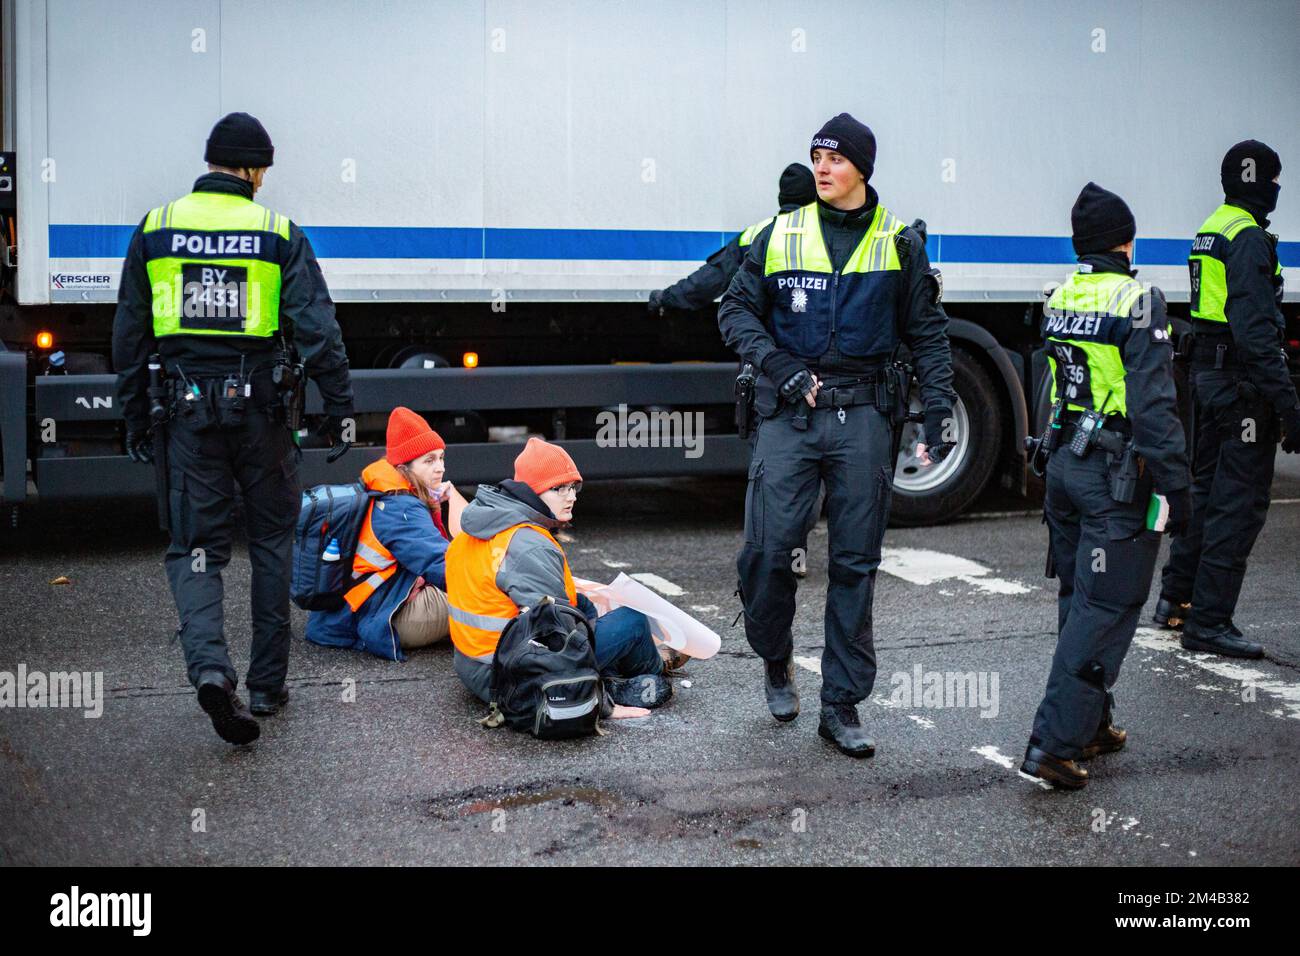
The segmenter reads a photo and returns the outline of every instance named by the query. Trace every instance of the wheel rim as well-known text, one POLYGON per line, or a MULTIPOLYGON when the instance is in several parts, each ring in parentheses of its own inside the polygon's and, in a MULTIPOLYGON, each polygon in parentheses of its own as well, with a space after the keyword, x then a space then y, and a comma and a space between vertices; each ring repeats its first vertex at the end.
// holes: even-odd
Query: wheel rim
MULTIPOLYGON (((921 425, 913 422, 906 423, 896 461, 894 484, 896 490, 915 495, 927 493, 944 484, 962 468, 971 451, 971 432, 969 416, 961 399, 957 397, 954 403, 953 414, 955 433, 955 446, 944 460, 936 464, 924 465, 916 455, 916 446, 922 431, 921 425)), ((909 410, 913 412, 924 411, 915 387, 909 397, 909 410)))

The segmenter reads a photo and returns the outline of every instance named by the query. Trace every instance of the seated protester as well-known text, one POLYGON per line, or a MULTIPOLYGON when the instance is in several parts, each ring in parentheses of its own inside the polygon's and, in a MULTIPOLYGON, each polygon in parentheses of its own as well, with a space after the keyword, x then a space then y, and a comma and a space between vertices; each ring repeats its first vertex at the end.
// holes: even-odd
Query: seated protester
MULTIPOLYGON (((500 633, 509 621, 547 595, 581 609, 594 627, 596 662, 612 702, 625 708, 654 708, 664 703, 673 693, 644 613, 621 607, 597 618, 596 607, 584 596, 577 595, 567 559, 553 532, 571 519, 582 477, 567 452, 534 436, 515 460, 514 478, 496 485, 480 484, 476 497, 461 514, 461 533, 455 536, 447 552, 447 580, 454 669, 468 689, 486 703, 490 703, 492 662, 500 633)), ((641 715, 615 708, 614 717, 641 715)))
POLYGON ((391 493, 372 502, 362 530, 352 572, 355 583, 339 610, 311 612, 306 629, 306 639, 321 645, 362 649, 391 660, 405 660, 403 650, 426 646, 449 636, 444 559, 449 544, 441 514, 441 501, 448 501, 448 522, 455 534, 466 501, 447 480, 443 482, 445 443, 420 415, 402 406, 392 411, 388 422, 386 455, 363 469, 362 480, 368 489, 391 493))

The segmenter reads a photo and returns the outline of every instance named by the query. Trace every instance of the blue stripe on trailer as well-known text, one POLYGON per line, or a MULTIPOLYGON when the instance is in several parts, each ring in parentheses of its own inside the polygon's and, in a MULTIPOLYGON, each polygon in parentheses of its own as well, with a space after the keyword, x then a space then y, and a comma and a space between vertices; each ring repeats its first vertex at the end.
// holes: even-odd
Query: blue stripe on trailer
MULTIPOLYGON (((627 261, 650 260, 695 261, 704 259, 739 233, 704 231, 379 227, 317 226, 304 228, 318 257, 368 259, 482 259, 627 261)), ((934 263, 1071 264, 1076 260, 1068 236, 929 235, 926 249, 934 263)), ((52 224, 49 228, 49 254, 52 259, 85 258, 123 259, 135 226, 123 225, 52 224)), ((1135 265, 1185 266, 1190 239, 1137 239, 1135 265)), ((1279 242, 1279 258, 1284 267, 1300 267, 1300 241, 1279 242)))

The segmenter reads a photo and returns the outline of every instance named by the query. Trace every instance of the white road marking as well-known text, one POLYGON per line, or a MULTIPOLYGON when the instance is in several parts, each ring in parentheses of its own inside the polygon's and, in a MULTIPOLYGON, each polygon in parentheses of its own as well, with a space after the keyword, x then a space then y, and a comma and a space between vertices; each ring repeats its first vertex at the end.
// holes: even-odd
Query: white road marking
POLYGON ((974 561, 955 555, 922 549, 904 548, 884 548, 880 570, 914 584, 927 585, 956 579, 987 593, 1008 595, 1028 593, 1038 588, 1020 582, 991 576, 990 569, 974 561))
POLYGON ((993 745, 986 745, 979 747, 971 747, 969 751, 980 755, 1006 769, 1012 769, 1014 765, 1013 759, 1005 755, 1001 754, 997 747, 993 745))
POLYGON ((933 729, 935 725, 934 721, 928 718, 921 716, 909 714, 908 718, 916 723, 924 729, 933 729))
POLYGON ((650 587, 664 595, 670 597, 679 596, 688 592, 678 586, 654 573, 632 573, 630 577, 650 587))
POLYGON ((608 559, 602 558, 601 561, 606 567, 618 569, 629 567, 630 563, 615 561, 608 559))
POLYGON ((1018 769, 1016 774, 1021 778, 1039 787, 1040 789, 1049 790, 1053 789, 1050 783, 1040 778, 1032 776, 1018 769))
POLYGON ((715 605, 705 605, 703 606, 690 606, 690 610, 699 613, 717 612, 720 608, 715 605))
MULTIPOLYGON (((1170 637, 1169 633, 1142 626, 1135 631, 1134 643, 1148 650, 1173 653, 1175 658, 1245 687, 1252 686, 1257 693, 1265 694, 1278 700, 1283 708, 1267 711, 1268 715, 1300 720, 1300 683, 1284 681, 1252 667, 1247 667, 1216 655, 1185 651, 1178 640, 1170 637)), ((1221 690, 1231 690, 1227 688, 1215 688, 1221 690)), ((1197 685, 1200 690, 1205 685, 1197 685)))
POLYGON ((819 658, 803 656, 795 656, 794 660, 797 665, 813 673, 821 675, 821 663, 819 658))

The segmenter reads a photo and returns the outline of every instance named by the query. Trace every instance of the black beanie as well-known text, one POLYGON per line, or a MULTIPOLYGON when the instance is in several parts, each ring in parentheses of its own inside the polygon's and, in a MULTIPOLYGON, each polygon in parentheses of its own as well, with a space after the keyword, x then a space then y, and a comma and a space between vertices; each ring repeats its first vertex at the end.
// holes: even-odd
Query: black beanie
POLYGON ((876 158, 876 143, 874 135, 870 129, 847 113, 841 113, 826 122, 813 138, 810 151, 820 148, 836 151, 847 158, 863 175, 865 180, 870 180, 876 158))
POLYGON ((273 161, 273 145, 267 131, 255 117, 243 112, 231 113, 219 120, 213 128, 207 141, 204 158, 206 162, 235 169, 269 167, 273 161))
POLYGON ((1082 190, 1071 211, 1072 237, 1073 246, 1077 255, 1107 251, 1134 239, 1136 231, 1134 217, 1128 205, 1117 195, 1104 189, 1093 182, 1089 182, 1082 190))
POLYGON ((1279 155, 1264 143, 1254 140, 1248 140, 1235 144, 1225 155, 1221 165, 1221 181, 1226 198, 1245 201, 1252 211, 1266 216, 1276 208, 1279 185, 1271 181, 1280 174, 1281 164, 1279 155))
POLYGON ((778 204, 780 208, 805 206, 815 201, 817 196, 814 176, 809 168, 799 163, 791 163, 781 174, 779 185, 778 204))

